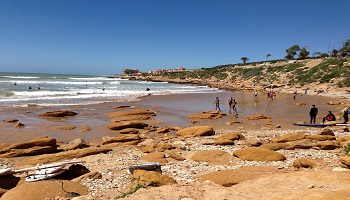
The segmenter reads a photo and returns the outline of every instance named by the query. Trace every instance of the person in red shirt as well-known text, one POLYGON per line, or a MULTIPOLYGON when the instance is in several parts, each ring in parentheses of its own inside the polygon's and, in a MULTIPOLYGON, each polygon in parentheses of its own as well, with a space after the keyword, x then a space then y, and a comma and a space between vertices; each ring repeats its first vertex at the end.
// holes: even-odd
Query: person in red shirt
POLYGON ((323 118, 323 124, 326 120, 329 121, 335 121, 336 119, 335 120, 335 116, 331 111, 327 111, 329 112, 326 117, 323 118))

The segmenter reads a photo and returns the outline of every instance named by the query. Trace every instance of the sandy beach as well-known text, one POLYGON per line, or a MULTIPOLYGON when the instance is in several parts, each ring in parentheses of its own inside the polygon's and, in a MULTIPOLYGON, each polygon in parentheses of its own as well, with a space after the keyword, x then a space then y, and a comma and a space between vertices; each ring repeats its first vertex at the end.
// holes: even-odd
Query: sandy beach
MULTIPOLYGON (((79 182, 88 187, 90 193, 77 199, 112 199, 122 191, 129 191, 131 179, 127 169, 131 165, 145 163, 143 157, 153 152, 142 150, 148 145, 154 142, 161 144, 167 143, 180 152, 185 161, 174 160, 166 150, 155 150, 165 153, 166 163, 162 163, 163 174, 175 179, 178 185, 174 186, 164 186, 157 188, 144 188, 128 199, 230 199, 238 194, 233 187, 242 187, 241 190, 248 192, 254 183, 245 182, 237 186, 223 187, 212 182, 198 182, 207 173, 225 170, 237 170, 249 166, 273 167, 267 171, 273 174, 275 169, 285 169, 284 173, 290 174, 290 178, 295 176, 290 173, 296 170, 293 163, 296 159, 305 157, 316 160, 317 165, 316 169, 327 172, 340 168, 339 157, 344 154, 341 147, 326 151, 318 148, 285 150, 281 149, 277 151, 286 157, 286 161, 245 161, 232 156, 235 151, 247 147, 247 140, 257 140, 268 144, 274 137, 286 134, 294 134, 302 132, 308 135, 319 134, 324 128, 311 128, 295 126, 292 123, 301 122, 308 123, 309 119, 308 113, 313 103, 319 108, 317 123, 320 123, 329 110, 333 111, 337 118, 337 122, 342 122, 341 110, 350 104, 348 99, 342 95, 332 97, 317 95, 298 95, 294 101, 292 94, 278 92, 276 100, 268 100, 265 93, 260 91, 256 98, 252 92, 233 92, 223 90, 214 94, 182 94, 157 96, 151 95, 134 102, 106 103, 88 106, 48 107, 31 106, 19 108, 1 108, 0 120, 18 119, 25 126, 21 128, 15 128, 15 124, 2 122, 0 126, 0 134, 2 146, 28 141, 43 136, 54 138, 61 144, 65 144, 77 138, 81 138, 92 146, 103 147, 102 143, 105 136, 114 137, 120 135, 119 131, 112 130, 107 127, 114 122, 105 114, 122 110, 124 106, 128 109, 149 109, 157 114, 150 119, 137 121, 147 123, 150 128, 140 130, 139 134, 143 141, 137 145, 120 144, 109 146, 112 150, 105 154, 92 155, 80 158, 88 169, 103 174, 101 179, 83 179, 79 182), (214 126, 215 135, 202 137, 181 138, 177 134, 177 130, 194 126, 214 126), (195 161, 192 157, 195 153, 214 150, 226 152, 232 157, 228 160, 217 163, 195 161), (214 100, 217 95, 221 101, 220 105, 223 113, 228 116, 217 119, 200 119, 194 120, 187 117, 192 114, 215 109, 214 100), (232 145, 212 145, 217 137, 232 132, 239 132, 244 134, 245 139, 232 145), (43 113, 56 110, 71 110, 78 113, 77 116, 53 119, 49 119, 38 117, 43 113), (231 96, 237 100, 237 117, 229 109, 227 101, 231 96), (258 120, 246 120, 244 117, 261 113, 272 119, 258 120), (203 187, 207 198, 199 193, 198 187, 203 187), (179 193, 174 196, 165 195, 169 192, 179 193), (242 122, 228 125, 228 121, 237 121, 242 122), (293 104, 301 102, 305 104, 300 106, 293 104), (186 187, 195 192, 191 195, 186 187)), ((254 199, 260 196, 263 199, 276 199, 281 194, 285 195, 303 189, 309 185, 319 183, 306 180, 304 186, 298 189, 293 189, 295 182, 286 183, 286 188, 268 194, 263 192, 259 194, 243 195, 240 199, 254 199)), ((9 166, 22 166, 21 162, 36 156, 24 156, 15 158, 1 158, 2 169, 9 166)), ((337 139, 346 135, 340 127, 332 127, 337 139)), ((286 178, 277 177, 273 180, 269 179, 261 184, 274 183, 286 178)), ((325 191, 321 186, 318 191, 325 191)), ((294 200, 301 196, 294 195, 294 200)))

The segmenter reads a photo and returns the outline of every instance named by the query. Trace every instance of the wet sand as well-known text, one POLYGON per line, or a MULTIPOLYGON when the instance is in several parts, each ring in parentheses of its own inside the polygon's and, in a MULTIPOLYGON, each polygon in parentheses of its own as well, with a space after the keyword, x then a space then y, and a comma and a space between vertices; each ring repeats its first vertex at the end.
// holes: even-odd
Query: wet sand
POLYGON ((82 138, 89 142, 100 142, 103 136, 116 134, 116 132, 108 129, 107 126, 111 123, 109 118, 103 115, 106 113, 115 111, 113 107, 121 105, 129 105, 154 110, 158 115, 145 122, 151 125, 156 125, 161 127, 168 126, 188 127, 193 125, 187 115, 215 109, 214 101, 216 96, 219 96, 221 110, 226 113, 228 117, 216 120, 197 120, 201 123, 194 125, 211 125, 218 129, 227 129, 231 130, 240 129, 261 129, 267 121, 248 121, 242 118, 248 115, 262 113, 273 118, 270 124, 275 125, 279 125, 284 129, 308 129, 292 125, 293 123, 305 121, 307 124, 309 120, 308 114, 312 104, 315 104, 319 111, 317 118, 317 123, 320 123, 328 110, 332 110, 340 123, 342 121, 340 111, 343 107, 335 105, 327 105, 327 102, 336 100, 338 99, 321 96, 307 95, 304 96, 298 95, 296 101, 294 101, 291 94, 277 93, 277 98, 274 100, 267 100, 267 94, 262 92, 255 98, 252 92, 240 92, 220 91, 219 93, 199 94, 179 94, 159 96, 150 95, 134 102, 121 102, 82 106, 46 107, 32 106, 20 108, 0 108, 0 143, 9 143, 24 142, 40 136, 49 136, 65 143, 77 138, 82 138), (57 110, 69 110, 77 112, 79 114, 69 118, 54 120, 43 119, 37 116, 42 113, 57 110), (234 118, 229 111, 228 100, 231 96, 237 100, 237 109, 238 117, 236 120, 242 121, 243 123, 231 125, 224 124, 234 118), (23 128, 15 128, 15 123, 5 123, 1 120, 6 120, 15 118, 26 126, 23 128), (52 128, 55 126, 62 126, 64 125, 72 125, 77 127, 72 130, 56 130, 52 128), (305 102, 307 106, 295 106, 292 102, 305 102), (79 130, 87 127, 92 131, 84 132, 79 130))

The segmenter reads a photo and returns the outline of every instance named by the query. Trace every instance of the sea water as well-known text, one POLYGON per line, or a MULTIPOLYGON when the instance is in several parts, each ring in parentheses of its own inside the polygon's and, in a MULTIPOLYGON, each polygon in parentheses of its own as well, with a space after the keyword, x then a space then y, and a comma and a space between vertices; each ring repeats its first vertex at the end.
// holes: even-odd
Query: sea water
POLYGON ((158 82, 138 81, 116 78, 111 78, 107 76, 79 75, 63 74, 18 73, 0 72, 0 107, 5 106, 26 106, 30 105, 51 106, 74 105, 81 105, 96 104, 104 102, 129 101, 134 101, 139 97, 150 94, 157 95, 191 93, 204 93, 217 92, 218 90, 214 88, 185 84, 174 84, 166 82, 158 82), (149 91, 145 90, 149 87, 149 91))

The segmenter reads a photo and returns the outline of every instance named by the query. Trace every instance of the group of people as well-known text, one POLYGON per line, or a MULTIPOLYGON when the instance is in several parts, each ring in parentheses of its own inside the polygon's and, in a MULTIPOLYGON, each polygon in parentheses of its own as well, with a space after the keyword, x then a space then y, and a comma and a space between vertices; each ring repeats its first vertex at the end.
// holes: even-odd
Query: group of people
MULTIPOLYGON (((316 122, 316 117, 318 113, 318 108, 314 105, 312 105, 312 106, 309 113, 310 117, 310 124, 315 124, 316 122)), ((333 111, 328 111, 328 114, 324 117, 323 118, 322 122, 324 125, 325 121, 336 121, 336 117, 335 116, 332 112, 333 111)), ((344 120, 343 124, 346 124, 349 120, 348 116, 350 113, 350 107, 343 112, 343 116, 344 120)))
POLYGON ((269 91, 267 94, 267 98, 270 100, 274 100, 276 97, 276 93, 273 91, 269 91))
MULTIPOLYGON (((237 106, 237 101, 232 97, 230 97, 228 101, 229 105, 229 109, 231 109, 228 111, 231 111, 232 108, 232 111, 236 111, 237 113, 236 104, 237 106)), ((218 97, 217 96, 214 103, 215 105, 215 110, 219 110, 221 113, 220 105, 220 101, 218 97)))

